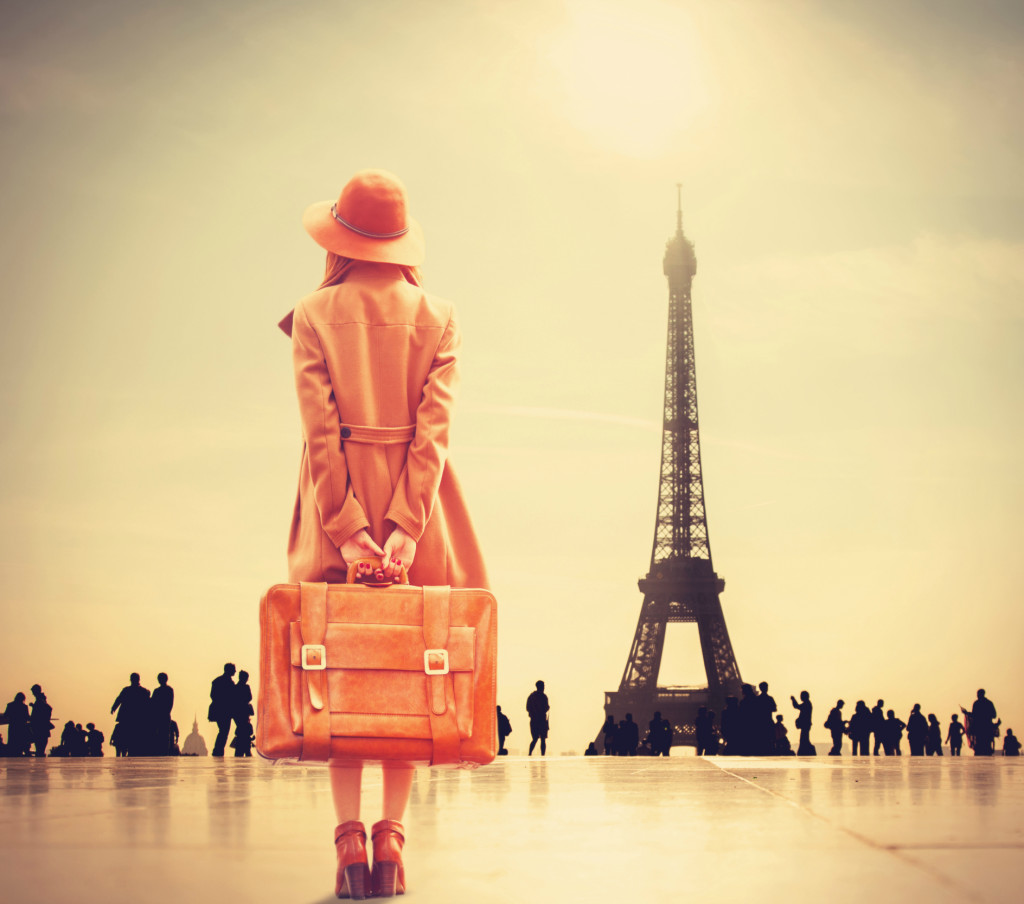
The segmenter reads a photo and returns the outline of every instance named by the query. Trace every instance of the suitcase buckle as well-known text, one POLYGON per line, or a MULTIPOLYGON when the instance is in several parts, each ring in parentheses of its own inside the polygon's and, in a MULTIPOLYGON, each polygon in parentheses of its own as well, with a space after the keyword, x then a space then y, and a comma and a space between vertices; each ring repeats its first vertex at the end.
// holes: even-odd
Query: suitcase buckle
POLYGON ((320 644, 304 644, 301 648, 301 655, 300 662, 303 670, 324 670, 327 668, 326 657, 326 649, 324 645, 320 644))
POLYGON ((426 649, 424 655, 424 670, 427 675, 445 675, 449 673, 449 659, 447 649, 426 649), (440 665, 432 665, 432 657, 440 657, 441 661, 440 665))

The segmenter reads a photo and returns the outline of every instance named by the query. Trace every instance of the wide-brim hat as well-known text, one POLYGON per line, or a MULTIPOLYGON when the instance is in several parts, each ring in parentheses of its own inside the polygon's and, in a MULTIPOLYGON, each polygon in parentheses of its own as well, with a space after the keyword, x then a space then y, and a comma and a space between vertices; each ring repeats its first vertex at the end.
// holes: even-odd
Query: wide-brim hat
POLYGON ((406 266, 420 266, 424 257, 424 243, 421 227, 408 213, 408 200, 405 188, 398 176, 383 170, 362 170, 354 175, 344 187, 336 201, 322 201, 309 206, 303 214, 303 226, 313 239, 323 248, 341 256, 361 260, 396 264, 406 266))

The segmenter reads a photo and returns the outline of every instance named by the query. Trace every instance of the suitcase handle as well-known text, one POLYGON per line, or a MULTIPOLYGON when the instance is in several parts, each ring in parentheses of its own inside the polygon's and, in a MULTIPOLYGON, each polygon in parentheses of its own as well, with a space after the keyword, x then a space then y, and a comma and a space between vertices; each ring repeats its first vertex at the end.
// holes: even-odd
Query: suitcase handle
POLYGON ((361 584, 373 587, 385 587, 396 583, 408 585, 409 581, 405 566, 401 566, 397 577, 390 579, 384 578, 380 571, 382 567, 382 560, 378 557, 367 557, 354 560, 348 567, 347 584, 361 584))

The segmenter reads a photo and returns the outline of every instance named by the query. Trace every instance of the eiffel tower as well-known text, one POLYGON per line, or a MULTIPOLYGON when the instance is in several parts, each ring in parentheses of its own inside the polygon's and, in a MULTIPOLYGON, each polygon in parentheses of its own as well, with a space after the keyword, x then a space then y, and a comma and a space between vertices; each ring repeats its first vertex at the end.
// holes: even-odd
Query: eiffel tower
POLYGON ((676 231, 666 244, 664 271, 669 285, 669 300, 662 447, 658 506, 649 572, 637 582, 644 597, 630 653, 618 690, 605 694, 605 713, 620 722, 629 711, 643 732, 656 710, 672 724, 674 745, 695 745, 694 719, 700 706, 708 706, 720 717, 728 695, 740 695, 741 679, 719 599, 725 583, 714 571, 707 525, 702 477, 691 298, 691 284, 697 268, 694 248, 682 229, 681 186, 677 186, 678 203, 676 231), (674 622, 696 623, 708 683, 703 687, 665 687, 658 684, 667 625, 674 622))

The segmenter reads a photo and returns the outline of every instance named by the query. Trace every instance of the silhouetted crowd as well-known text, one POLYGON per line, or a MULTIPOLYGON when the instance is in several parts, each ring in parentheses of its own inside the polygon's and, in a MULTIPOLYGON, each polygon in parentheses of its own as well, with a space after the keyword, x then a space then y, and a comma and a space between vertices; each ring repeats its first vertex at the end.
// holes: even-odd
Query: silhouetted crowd
MULTIPOLYGON (((822 725, 831 732, 832 745, 828 755, 841 756, 844 737, 851 738, 853 756, 881 755, 902 756, 904 732, 911 756, 943 756, 943 744, 948 744, 952 756, 960 756, 965 742, 977 756, 993 756, 1001 724, 993 704, 980 689, 970 711, 962 707, 963 722, 954 712, 943 737, 943 728, 934 712, 926 717, 915 703, 905 723, 897 717, 893 709, 885 710, 883 699, 870 709, 863 700, 857 702, 848 721, 843 716, 844 701, 839 699, 822 725)), ((809 739, 814 708, 808 691, 801 691, 799 700, 790 695, 791 706, 797 711, 794 727, 800 732, 797 749, 793 750, 786 725, 766 682, 761 682, 756 690, 750 683, 741 685, 741 698, 729 696, 717 725, 715 712, 700 706, 693 725, 697 755, 780 756, 792 755, 812 756, 818 753, 809 739)), ((601 731, 605 755, 668 755, 673 733, 672 726, 656 711, 642 742, 631 714, 617 724, 610 714, 601 731)), ((1007 729, 1002 746, 1003 756, 1020 756, 1021 744, 1011 729, 1007 729)), ((597 754, 596 745, 591 744, 586 754, 597 754)))
MULTIPOLYGON (((133 673, 114 701, 110 713, 116 715, 115 727, 109 742, 118 757, 133 756, 180 756, 178 726, 172 717, 175 695, 165 672, 157 676, 157 687, 151 692, 141 684, 140 674, 133 673)), ((230 745, 238 757, 250 757, 255 738, 251 718, 254 713, 247 671, 239 672, 237 684, 234 679, 235 665, 226 664, 223 673, 212 681, 208 719, 219 726, 213 756, 223 756, 231 726, 235 726, 235 735, 230 745)), ((0 723, 8 726, 6 743, 0 738, 0 756, 12 757, 45 756, 55 726, 52 720, 53 711, 38 683, 30 689, 35 698, 29 705, 23 692, 18 692, 0 716, 0 723)), ((49 756, 80 757, 104 757, 104 735, 91 721, 85 725, 67 720, 60 735, 60 742, 49 750, 49 756)))

